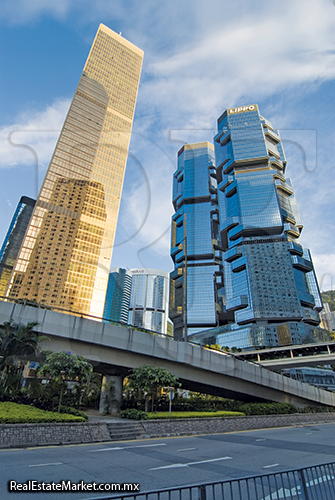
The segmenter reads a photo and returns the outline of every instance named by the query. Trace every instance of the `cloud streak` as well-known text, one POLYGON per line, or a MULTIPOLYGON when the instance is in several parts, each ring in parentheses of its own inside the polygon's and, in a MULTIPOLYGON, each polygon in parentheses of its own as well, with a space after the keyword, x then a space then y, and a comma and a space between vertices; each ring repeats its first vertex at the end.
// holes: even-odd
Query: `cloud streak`
POLYGON ((49 161, 67 112, 70 102, 68 99, 58 99, 53 104, 48 106, 42 111, 32 111, 22 114, 15 123, 3 126, 0 130, 0 168, 10 168, 22 164, 29 166, 35 163, 35 158, 37 158, 38 166, 45 168, 49 161))

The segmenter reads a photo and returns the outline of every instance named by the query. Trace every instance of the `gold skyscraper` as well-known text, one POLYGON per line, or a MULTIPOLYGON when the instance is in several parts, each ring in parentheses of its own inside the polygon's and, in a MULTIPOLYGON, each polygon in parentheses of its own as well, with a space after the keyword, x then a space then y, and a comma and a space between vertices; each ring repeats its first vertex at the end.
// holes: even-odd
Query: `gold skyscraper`
POLYGON ((144 52, 108 28, 101 24, 95 38, 57 143, 45 178, 7 290, 7 296, 35 301, 53 307, 59 307, 76 312, 102 317, 105 297, 129 144, 143 56, 144 52))

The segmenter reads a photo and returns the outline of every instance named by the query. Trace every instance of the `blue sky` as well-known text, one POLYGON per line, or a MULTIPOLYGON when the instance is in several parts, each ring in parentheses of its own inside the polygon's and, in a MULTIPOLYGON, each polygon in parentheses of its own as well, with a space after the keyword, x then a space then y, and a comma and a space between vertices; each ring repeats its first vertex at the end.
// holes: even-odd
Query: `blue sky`
POLYGON ((4 237, 20 195, 35 197, 46 170, 60 129, 99 24, 103 23, 144 50, 144 60, 118 226, 112 265, 126 268, 145 267, 172 270, 172 262, 169 256, 172 181, 177 151, 184 142, 212 140, 218 116, 228 107, 258 103, 261 114, 280 130, 288 162, 286 173, 292 179, 304 225, 301 243, 311 249, 320 284, 323 289, 335 288, 335 229, 334 225, 335 161, 335 8, 332 0, 213 0, 153 1, 59 0, 55 3, 48 0, 2 0, 0 15, 0 107, 0 241, 4 237))

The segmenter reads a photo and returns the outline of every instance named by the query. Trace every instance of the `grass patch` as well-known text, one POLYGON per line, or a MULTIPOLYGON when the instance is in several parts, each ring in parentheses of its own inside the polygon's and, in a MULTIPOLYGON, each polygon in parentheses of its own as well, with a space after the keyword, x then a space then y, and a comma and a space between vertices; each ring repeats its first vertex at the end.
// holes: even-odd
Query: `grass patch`
POLYGON ((25 423, 41 423, 64 422, 84 422, 85 420, 83 417, 46 411, 30 406, 9 402, 0 402, 0 424, 25 423))
POLYGON ((177 412, 171 411, 171 417, 169 417, 169 412, 148 413, 148 419, 169 419, 169 418, 173 419, 184 418, 211 418, 215 417, 220 418, 224 417, 245 416, 245 414, 241 412, 227 411, 200 412, 191 411, 187 412, 188 411, 182 412, 177 412))

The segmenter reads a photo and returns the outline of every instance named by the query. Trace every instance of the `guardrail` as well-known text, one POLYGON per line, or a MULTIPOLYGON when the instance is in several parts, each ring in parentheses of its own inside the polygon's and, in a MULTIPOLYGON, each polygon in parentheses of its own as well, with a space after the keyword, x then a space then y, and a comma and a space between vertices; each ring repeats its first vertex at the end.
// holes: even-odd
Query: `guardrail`
POLYGON ((275 500, 279 499, 300 500, 335 500, 335 462, 326 464, 280 472, 212 483, 205 483, 192 485, 133 494, 117 494, 117 485, 113 485, 114 491, 113 496, 92 498, 89 500, 121 500, 125 499, 142 500, 275 500))
MULTIPOLYGON (((177 340, 167 334, 168 333, 157 332, 153 330, 150 330, 130 324, 126 324, 121 322, 112 321, 107 318, 87 314, 70 309, 61 308, 57 306, 50 306, 32 301, 27 300, 23 299, 17 299, 9 297, 4 296, 0 296, 0 302, 2 301, 24 306, 33 307, 42 310, 46 310, 58 312, 75 316, 82 318, 102 321, 113 325, 122 327, 131 330, 141 331, 141 332, 160 337, 166 337, 173 340, 177 342, 184 342, 184 339, 179 339, 177 340)), ((238 354, 217 349, 214 349, 208 346, 206 346, 188 340, 187 342, 191 344, 206 348, 206 349, 218 352, 229 356, 238 358, 238 354)))

